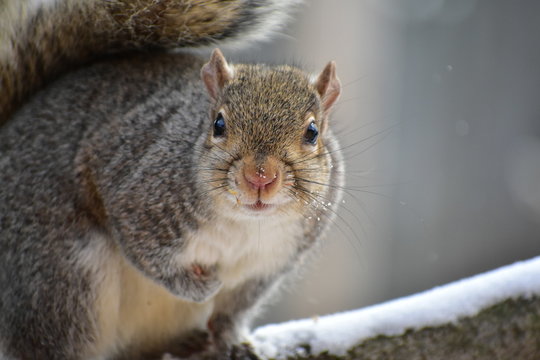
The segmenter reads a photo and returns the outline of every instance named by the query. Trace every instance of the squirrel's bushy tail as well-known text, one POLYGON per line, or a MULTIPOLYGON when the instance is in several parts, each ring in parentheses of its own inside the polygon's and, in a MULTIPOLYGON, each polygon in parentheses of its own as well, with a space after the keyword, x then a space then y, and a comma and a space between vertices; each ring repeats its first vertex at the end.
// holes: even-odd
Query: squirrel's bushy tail
POLYGON ((191 47, 207 45, 220 41, 250 40, 265 36, 279 25, 295 1, 287 0, 0 0, 0 127, 20 103, 47 80, 68 68, 84 63, 104 54, 137 49, 156 48, 191 47))

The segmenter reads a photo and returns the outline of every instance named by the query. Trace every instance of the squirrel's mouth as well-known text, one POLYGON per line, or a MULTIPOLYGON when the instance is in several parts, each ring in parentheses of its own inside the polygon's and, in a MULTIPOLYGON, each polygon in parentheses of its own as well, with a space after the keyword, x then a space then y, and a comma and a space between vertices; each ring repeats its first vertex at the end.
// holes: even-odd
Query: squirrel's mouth
POLYGON ((274 207, 274 205, 265 203, 260 200, 257 200, 255 203, 251 204, 245 204, 244 206, 249 209, 253 211, 258 212, 270 209, 274 207))

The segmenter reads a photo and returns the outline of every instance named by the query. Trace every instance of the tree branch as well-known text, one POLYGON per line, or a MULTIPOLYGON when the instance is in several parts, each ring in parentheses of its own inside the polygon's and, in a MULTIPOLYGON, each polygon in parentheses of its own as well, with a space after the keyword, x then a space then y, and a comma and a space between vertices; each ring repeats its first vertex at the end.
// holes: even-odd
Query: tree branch
POLYGON ((432 360, 445 359, 514 359, 524 360, 540 359, 540 257, 499 269, 422 293, 364 309, 315 319, 309 319, 262 327, 254 332, 254 346, 264 358, 297 359, 427 359, 432 360))

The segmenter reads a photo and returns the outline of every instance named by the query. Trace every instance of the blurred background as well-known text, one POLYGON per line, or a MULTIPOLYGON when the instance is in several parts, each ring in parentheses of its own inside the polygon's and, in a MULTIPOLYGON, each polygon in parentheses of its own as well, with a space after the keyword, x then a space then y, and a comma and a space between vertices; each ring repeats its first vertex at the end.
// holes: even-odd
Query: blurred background
POLYGON ((329 60, 336 60, 344 91, 331 120, 345 149, 348 173, 344 202, 319 255, 303 272, 301 281, 289 287, 276 303, 271 306, 258 324, 331 313, 361 307, 406 295, 540 254, 540 3, 536 0, 306 0, 286 27, 272 41, 241 51, 225 52, 233 60, 299 64, 317 74, 329 60))

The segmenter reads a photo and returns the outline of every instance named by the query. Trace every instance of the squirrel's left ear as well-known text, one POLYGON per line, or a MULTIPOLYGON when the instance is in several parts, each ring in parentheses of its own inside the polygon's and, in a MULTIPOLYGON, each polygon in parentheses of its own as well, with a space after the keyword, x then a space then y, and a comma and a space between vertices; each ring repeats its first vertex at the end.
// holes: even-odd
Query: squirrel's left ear
POLYGON ((330 61, 326 66, 319 76, 314 84, 316 89, 320 96, 322 101, 323 112, 327 114, 333 105, 339 97, 341 90, 341 84, 336 74, 336 65, 334 61, 330 61))
POLYGON ((225 84, 233 78, 233 70, 227 63, 225 58, 220 50, 216 48, 213 51, 209 62, 204 65, 201 70, 201 77, 207 89, 210 96, 216 100, 225 84))

